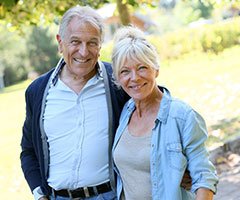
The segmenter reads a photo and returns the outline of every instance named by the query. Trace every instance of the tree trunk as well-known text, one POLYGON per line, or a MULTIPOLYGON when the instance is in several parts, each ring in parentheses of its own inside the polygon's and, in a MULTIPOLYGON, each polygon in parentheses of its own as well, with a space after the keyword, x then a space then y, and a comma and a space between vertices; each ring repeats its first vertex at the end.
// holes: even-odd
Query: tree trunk
POLYGON ((129 11, 127 5, 127 3, 123 3, 123 0, 117 0, 117 7, 119 15, 122 25, 129 25, 130 23, 130 18, 129 11))

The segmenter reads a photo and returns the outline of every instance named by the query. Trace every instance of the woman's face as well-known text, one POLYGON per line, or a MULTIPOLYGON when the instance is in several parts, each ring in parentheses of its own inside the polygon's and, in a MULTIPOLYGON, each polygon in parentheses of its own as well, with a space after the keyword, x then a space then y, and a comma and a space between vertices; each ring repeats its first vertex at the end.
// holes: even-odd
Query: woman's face
POLYGON ((135 60, 126 60, 121 68, 120 68, 118 76, 118 80, 121 86, 127 94, 135 100, 143 100, 148 97, 152 93, 154 88, 156 85, 156 80, 155 80, 158 75, 158 70, 155 69, 147 65, 135 60))

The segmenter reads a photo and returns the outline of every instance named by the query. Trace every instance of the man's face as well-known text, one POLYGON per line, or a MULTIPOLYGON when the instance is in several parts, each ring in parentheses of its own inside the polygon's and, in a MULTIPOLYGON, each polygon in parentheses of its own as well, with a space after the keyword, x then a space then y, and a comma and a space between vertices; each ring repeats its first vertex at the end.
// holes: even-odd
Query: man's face
POLYGON ((79 78, 88 76, 90 74, 95 70, 95 65, 98 59, 101 46, 101 38, 100 31, 95 27, 89 23, 85 22, 81 22, 81 20, 76 17, 71 20, 71 21, 67 27, 64 37, 65 38, 61 38, 60 35, 57 35, 57 39, 59 44, 59 50, 63 55, 64 60, 65 60, 68 72, 74 76, 79 78))

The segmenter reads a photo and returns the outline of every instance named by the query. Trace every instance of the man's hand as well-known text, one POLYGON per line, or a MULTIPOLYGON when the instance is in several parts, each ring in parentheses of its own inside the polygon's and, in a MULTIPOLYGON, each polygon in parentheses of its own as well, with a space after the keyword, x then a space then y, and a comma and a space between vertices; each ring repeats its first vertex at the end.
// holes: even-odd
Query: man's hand
POLYGON ((190 174, 191 173, 187 170, 186 170, 183 176, 182 182, 181 183, 181 187, 185 189, 186 190, 190 190, 192 185, 192 180, 190 174))
POLYGON ((46 197, 43 197, 39 198, 39 200, 48 200, 48 198, 46 197))
POLYGON ((214 194, 211 190, 204 188, 199 188, 196 193, 196 200, 213 200, 213 194, 214 194))

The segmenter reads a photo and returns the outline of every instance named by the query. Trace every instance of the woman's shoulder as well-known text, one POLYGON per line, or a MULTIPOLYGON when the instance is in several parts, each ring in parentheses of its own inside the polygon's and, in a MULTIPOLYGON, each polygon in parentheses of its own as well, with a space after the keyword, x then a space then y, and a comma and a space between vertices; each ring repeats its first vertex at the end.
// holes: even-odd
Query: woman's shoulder
POLYGON ((185 118, 189 115, 188 114, 194 111, 192 107, 186 102, 180 99, 176 98, 172 98, 171 100, 169 114, 170 116, 182 119, 187 119, 185 118))

